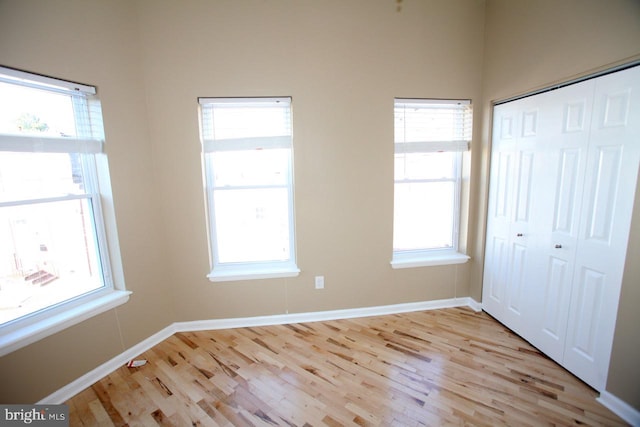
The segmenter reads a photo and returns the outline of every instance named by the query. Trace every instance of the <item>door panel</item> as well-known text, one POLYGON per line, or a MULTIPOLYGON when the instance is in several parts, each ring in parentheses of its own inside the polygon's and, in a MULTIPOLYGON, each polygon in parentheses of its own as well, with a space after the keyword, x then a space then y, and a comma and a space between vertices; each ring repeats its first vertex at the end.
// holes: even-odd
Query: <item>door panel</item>
POLYGON ((531 189, 533 168, 534 152, 520 152, 518 181, 515 198, 517 200, 515 216, 515 221, 517 222, 528 223, 530 217, 531 195, 531 189))
POLYGON ((509 210, 511 194, 511 176, 513 168, 513 159, 514 153, 506 151, 508 152, 499 152, 496 157, 497 163, 497 173, 495 177, 496 180, 493 216, 494 219, 501 219, 505 221, 509 221, 510 210, 509 210))
POLYGON ((537 136, 537 127, 538 109, 533 109, 535 110, 526 111, 522 113, 523 118, 522 123, 522 136, 525 137, 537 136))
POLYGON ((569 271, 570 263, 561 258, 549 257, 549 265, 547 269, 548 274, 544 286, 544 294, 542 307, 542 327, 540 337, 536 339, 538 348, 555 360, 561 362, 564 351, 564 344, 568 314, 566 306, 569 300, 568 296, 570 292, 571 284, 571 272, 569 271))
POLYGON ((557 173, 555 192, 556 194, 552 228, 552 233, 563 233, 567 235, 575 235, 577 226, 574 221, 576 210, 576 188, 578 188, 578 178, 581 155, 581 148, 563 148, 559 150, 559 169, 557 173))
POLYGON ((522 315, 522 295, 524 283, 526 279, 525 269, 527 248, 524 246, 518 244, 514 244, 511 251, 512 255, 510 259, 511 272, 509 276, 510 283, 509 284, 510 291, 508 296, 507 305, 509 312, 506 316, 514 316, 518 317, 522 315))
POLYGON ((487 284, 488 296, 492 302, 501 307, 504 295, 504 290, 506 281, 508 264, 507 251, 507 242, 502 238, 494 236, 491 240, 490 249, 486 257, 491 260, 492 265, 491 274, 487 277, 488 281, 487 284))
POLYGON ((605 99, 602 120, 602 127, 626 127, 629 114, 631 87, 629 87, 620 91, 607 93, 604 96, 605 99))
POLYGON ((576 296, 576 319, 575 327, 568 343, 570 347, 584 358, 590 361, 594 361, 596 357, 595 352, 595 345, 597 341, 598 331, 598 320, 601 315, 601 305, 603 294, 605 290, 606 275, 601 272, 585 268, 583 268, 580 274, 580 278, 577 283, 576 296))
POLYGON ((585 116, 587 108, 586 99, 576 100, 565 103, 564 118, 564 133, 573 132, 580 132, 585 130, 585 116))
POLYGON ((595 158, 594 163, 595 170, 592 174, 591 191, 589 192, 587 224, 587 232, 586 239, 598 240, 608 245, 611 237, 611 229, 614 223, 613 219, 615 207, 615 201, 621 169, 621 158, 623 146, 621 144, 613 146, 598 147, 594 154, 595 158))

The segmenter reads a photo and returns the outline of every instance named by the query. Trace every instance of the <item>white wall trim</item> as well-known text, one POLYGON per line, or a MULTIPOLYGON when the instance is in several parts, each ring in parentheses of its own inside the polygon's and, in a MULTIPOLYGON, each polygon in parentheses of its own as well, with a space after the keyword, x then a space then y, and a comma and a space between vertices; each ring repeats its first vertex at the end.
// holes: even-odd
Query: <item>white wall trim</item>
POLYGON ((601 392, 600 397, 596 399, 601 404, 609 409, 632 426, 640 426, 640 411, 639 411, 606 390, 601 392))
POLYGON ((99 380, 177 332, 227 329, 245 327, 263 326, 344 319, 394 314, 466 306, 476 311, 480 311, 481 304, 469 297, 456 298, 381 306, 314 312, 262 316, 239 318, 217 319, 199 321, 177 322, 165 328, 123 352, 41 400, 37 404, 61 404, 92 385, 99 380))

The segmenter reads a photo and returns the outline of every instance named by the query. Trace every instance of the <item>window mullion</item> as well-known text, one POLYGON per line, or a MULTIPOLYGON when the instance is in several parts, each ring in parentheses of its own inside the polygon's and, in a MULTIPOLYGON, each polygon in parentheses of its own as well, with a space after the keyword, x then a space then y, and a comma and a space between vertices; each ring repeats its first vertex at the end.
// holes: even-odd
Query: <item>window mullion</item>
POLYGON ((273 189, 286 189, 290 187, 285 184, 280 185, 276 184, 261 185, 257 184, 257 185, 233 186, 234 185, 217 186, 213 186, 213 191, 236 190, 252 190, 273 189))
POLYGON ((456 183, 459 179, 455 177, 451 178, 447 178, 429 179, 407 179, 395 180, 394 182, 397 184, 408 184, 417 183, 415 184, 424 183, 430 183, 447 182, 451 182, 456 183))

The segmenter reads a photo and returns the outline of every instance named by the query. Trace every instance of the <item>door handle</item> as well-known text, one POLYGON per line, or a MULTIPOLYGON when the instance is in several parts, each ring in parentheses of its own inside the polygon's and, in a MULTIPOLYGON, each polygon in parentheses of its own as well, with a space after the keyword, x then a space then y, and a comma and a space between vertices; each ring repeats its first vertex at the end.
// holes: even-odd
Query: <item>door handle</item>
POLYGON ((557 250, 558 249, 562 248, 562 245, 561 244, 557 244, 554 246, 557 250))
POLYGON ((523 233, 517 233, 516 237, 517 236, 518 237, 522 237, 523 235, 523 233))

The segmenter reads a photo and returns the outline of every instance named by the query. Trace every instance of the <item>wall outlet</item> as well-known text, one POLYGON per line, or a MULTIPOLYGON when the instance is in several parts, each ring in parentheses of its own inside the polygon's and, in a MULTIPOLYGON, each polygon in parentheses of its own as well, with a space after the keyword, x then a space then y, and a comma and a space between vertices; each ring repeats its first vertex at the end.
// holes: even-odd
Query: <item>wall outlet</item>
POLYGON ((315 276, 315 289, 323 289, 324 287, 324 276, 315 276))

